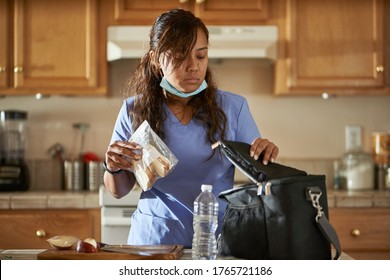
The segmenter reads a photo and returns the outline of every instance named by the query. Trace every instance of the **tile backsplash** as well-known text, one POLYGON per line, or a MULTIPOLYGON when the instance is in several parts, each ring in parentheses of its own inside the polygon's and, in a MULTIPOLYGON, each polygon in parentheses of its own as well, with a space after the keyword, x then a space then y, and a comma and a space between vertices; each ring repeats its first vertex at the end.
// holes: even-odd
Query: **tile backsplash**
MULTIPOLYGON (((29 190, 40 191, 58 191, 63 189, 63 165, 54 160, 30 160, 28 163, 30 174, 30 186, 29 190)), ((320 174, 326 176, 326 183, 327 187, 333 189, 333 160, 329 159, 277 159, 278 163, 294 167, 305 171, 309 174, 320 174)), ((235 179, 236 183, 244 183, 250 181, 236 168, 235 179)))
POLYGON ((30 181, 30 186, 29 190, 33 190, 34 191, 38 190, 47 191, 57 191, 62 190, 63 186, 63 166, 60 162, 53 160, 37 159, 39 160, 28 160, 27 163, 29 169, 30 181))

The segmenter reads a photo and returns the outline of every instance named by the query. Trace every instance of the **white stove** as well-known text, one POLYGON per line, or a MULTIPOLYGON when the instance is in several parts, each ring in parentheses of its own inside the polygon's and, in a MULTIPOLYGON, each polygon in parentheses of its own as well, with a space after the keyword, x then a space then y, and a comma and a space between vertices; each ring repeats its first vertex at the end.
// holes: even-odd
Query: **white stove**
MULTIPOLYGON (((102 185, 99 189, 99 204, 101 208, 101 242, 113 245, 120 245, 127 244, 127 239, 131 224, 131 217, 137 207, 140 195, 142 191, 140 187, 135 186, 131 192, 125 196, 119 199, 114 198, 102 185)), ((249 182, 247 179, 241 183, 235 183, 234 187, 236 187, 249 182)))
POLYGON ((131 223, 131 217, 137 206, 141 192, 141 188, 135 188, 127 195, 119 199, 114 198, 105 188, 104 186, 100 186, 99 191, 99 204, 101 208, 101 242, 113 245, 127 244, 127 239, 131 223))

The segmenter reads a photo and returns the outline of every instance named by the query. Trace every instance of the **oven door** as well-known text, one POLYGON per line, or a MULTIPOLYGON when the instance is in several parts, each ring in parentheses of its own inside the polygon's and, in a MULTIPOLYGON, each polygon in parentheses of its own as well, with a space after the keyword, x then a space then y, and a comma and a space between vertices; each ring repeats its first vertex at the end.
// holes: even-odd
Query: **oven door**
POLYGON ((120 245, 127 244, 127 239, 131 224, 131 217, 137 207, 125 206, 111 206, 107 207, 103 206, 101 209, 101 242, 112 245, 120 245))

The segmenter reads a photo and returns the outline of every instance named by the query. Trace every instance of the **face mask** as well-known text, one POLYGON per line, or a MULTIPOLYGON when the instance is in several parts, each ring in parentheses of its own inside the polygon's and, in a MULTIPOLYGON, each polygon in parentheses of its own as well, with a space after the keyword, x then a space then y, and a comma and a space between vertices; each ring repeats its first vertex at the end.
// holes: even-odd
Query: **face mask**
POLYGON ((160 85, 161 87, 170 93, 179 97, 183 98, 187 98, 198 94, 202 91, 208 87, 208 85, 206 81, 204 80, 197 90, 194 91, 189 93, 184 93, 178 90, 173 86, 169 83, 165 77, 163 77, 161 82, 160 85))

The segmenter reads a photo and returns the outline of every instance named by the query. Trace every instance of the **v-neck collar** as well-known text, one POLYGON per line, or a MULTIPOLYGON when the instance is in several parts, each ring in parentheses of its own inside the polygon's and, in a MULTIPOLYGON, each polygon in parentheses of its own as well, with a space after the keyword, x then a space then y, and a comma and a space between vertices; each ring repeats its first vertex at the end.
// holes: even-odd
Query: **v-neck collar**
POLYGON ((168 118, 172 124, 177 126, 188 127, 192 122, 193 124, 193 120, 191 117, 191 119, 187 124, 183 124, 171 110, 168 105, 164 102, 163 105, 166 112, 167 112, 168 118))

